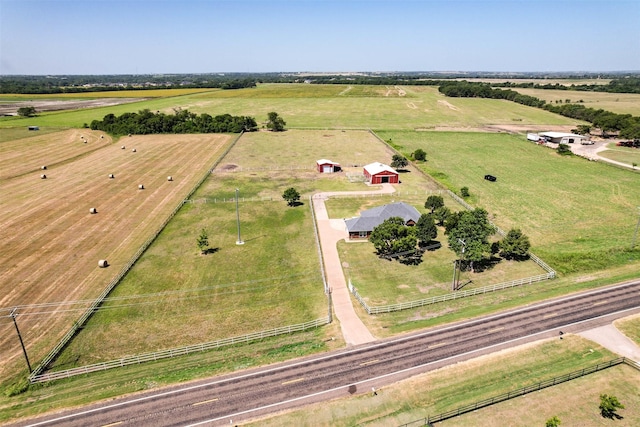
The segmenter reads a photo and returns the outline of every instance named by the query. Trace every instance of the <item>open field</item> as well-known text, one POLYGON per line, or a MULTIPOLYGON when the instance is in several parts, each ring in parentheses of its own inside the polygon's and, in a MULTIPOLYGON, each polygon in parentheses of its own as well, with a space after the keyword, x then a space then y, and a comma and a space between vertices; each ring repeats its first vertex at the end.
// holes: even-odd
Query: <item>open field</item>
MULTIPOLYGON (((367 393, 358 396, 310 406, 303 409, 257 420, 249 425, 271 426, 288 425, 311 426, 396 426, 450 410, 548 379, 613 359, 615 355, 594 343, 576 336, 566 336, 564 340, 545 341, 526 345, 457 364, 406 380, 379 390, 377 396, 367 393)), ((640 373, 627 365, 619 366, 493 406, 441 423, 443 425, 508 425, 521 426, 544 425, 545 420, 555 415, 561 418, 563 425, 606 425, 602 424, 580 424, 594 413, 599 417, 597 410, 599 393, 615 394, 629 408, 620 411, 625 426, 636 425, 640 419, 638 384, 640 380, 640 373), (596 394, 595 407, 591 397, 596 394), (457 424, 467 418, 467 424, 457 424), (580 421, 572 424, 572 418, 580 421)))
POLYGON ((616 322, 615 323, 616 327, 628 337, 634 341, 640 346, 640 315, 635 317, 622 319, 616 322))
POLYGON ((471 82, 500 83, 509 82, 517 84, 522 83, 547 84, 558 84, 566 86, 577 85, 607 85, 612 79, 604 79, 594 78, 590 79, 570 78, 565 79, 557 78, 532 79, 522 78, 460 78, 459 80, 465 80, 471 82))
POLYGON ((427 162, 419 166, 455 192, 463 186, 469 187, 471 196, 468 201, 473 205, 487 209, 492 220, 504 230, 519 228, 530 237, 533 252, 559 272, 594 271, 632 262, 637 263, 640 257, 639 251, 628 251, 637 220, 637 206, 640 206, 640 181, 636 173, 576 157, 561 157, 552 150, 526 142, 523 137, 503 134, 437 132, 377 132, 384 139, 392 138, 395 145, 406 155, 421 147, 427 152, 427 162), (482 178, 488 173, 498 176, 497 182, 488 182, 482 178))
MULTIPOLYGON (((24 133, 28 132, 27 136, 14 139, 7 139, 0 143, 0 181, 31 173, 49 173, 40 169, 42 166, 53 167, 86 155, 91 152, 106 147, 112 143, 112 138, 108 135, 101 132, 96 132, 88 130, 72 129, 54 134, 49 133, 31 132, 23 130, 24 133)), ((0 136, 4 134, 11 132, 2 130, 0 136)))
MULTIPOLYGON (((58 164, 47 169, 47 179, 40 179, 40 171, 30 172, 14 178, 0 180, 0 191, 4 201, 0 205, 2 252, 0 259, 0 306, 4 307, 2 314, 7 316, 9 308, 29 304, 57 303, 50 307, 19 309, 18 322, 31 359, 34 363, 42 357, 79 316, 84 307, 64 307, 63 301, 94 299, 188 193, 230 141, 227 135, 183 135, 126 137, 118 144, 106 144, 101 148, 80 157, 71 157, 65 162, 58 158, 58 164), (104 269, 98 267, 98 259, 107 259, 111 267, 104 269), (120 149, 120 143, 127 143, 127 150, 120 149), (97 215, 90 214, 90 208, 97 208, 97 215), (174 182, 167 182, 167 175, 173 176, 174 182), (144 184, 145 190, 138 190, 138 184, 144 184), (111 172, 116 179, 107 178, 111 172)), ((25 365, 11 320, 5 317, 2 321, 0 332, 0 357, 3 361, 0 372, 2 378, 25 365)), ((64 140, 76 131, 48 134, 54 140, 64 140)), ((77 146, 80 153, 85 149, 78 136, 77 146)), ((52 148, 44 142, 40 147, 47 153, 52 148)), ((98 140, 99 133, 90 132, 94 141, 98 140)), ((5 155, 14 156, 8 150, 5 155)))
POLYGON ((526 88, 511 88, 512 90, 544 100, 549 103, 554 103, 557 101, 565 102, 568 98, 571 103, 578 103, 586 107, 605 110, 620 114, 631 114, 635 116, 640 115, 640 94, 613 93, 581 91, 563 90, 530 89, 526 88))
POLYGON ((619 147, 614 144, 616 143, 607 144, 607 149, 603 151, 598 152, 598 155, 613 160, 625 163, 632 165, 634 162, 636 165, 640 165, 640 149, 627 147, 619 147))
POLYGON ((59 113, 44 113, 35 118, 0 117, 0 128, 34 125, 58 127, 80 127, 94 120, 102 120, 107 113, 119 114, 147 109, 172 113, 174 108, 187 109, 195 113, 246 115, 254 117, 258 123, 265 122, 268 112, 275 111, 286 121, 288 128, 343 129, 433 129, 437 127, 473 129, 482 128, 488 125, 520 125, 575 126, 577 121, 537 109, 502 100, 478 99, 446 99, 435 87, 405 86, 400 87, 360 86, 335 85, 283 84, 264 84, 255 88, 232 90, 213 90, 193 94, 161 98, 124 105, 59 113))

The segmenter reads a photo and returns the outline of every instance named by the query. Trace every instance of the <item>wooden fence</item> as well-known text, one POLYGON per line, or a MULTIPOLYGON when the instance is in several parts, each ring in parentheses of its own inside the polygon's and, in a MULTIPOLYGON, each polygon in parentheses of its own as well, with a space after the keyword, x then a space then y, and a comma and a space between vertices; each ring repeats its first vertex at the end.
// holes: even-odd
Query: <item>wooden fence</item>
POLYGON ((303 331, 323 326, 329 323, 329 318, 327 317, 295 325, 290 325, 240 336, 227 338, 211 342, 197 344, 154 352, 125 357, 110 361, 83 366, 60 371, 50 372, 42 374, 32 375, 29 377, 30 383, 46 382, 109 369, 148 362, 185 355, 197 352, 201 352, 241 343, 243 344, 263 339, 269 337, 303 331))
POLYGON ((529 277, 487 286, 479 288, 465 290, 432 297, 428 298, 400 303, 381 306, 369 306, 361 295, 357 291, 349 279, 348 287, 354 298, 358 301, 368 314, 372 315, 404 310, 447 301, 488 293, 533 283, 553 278, 555 273, 548 273, 540 275, 529 277))

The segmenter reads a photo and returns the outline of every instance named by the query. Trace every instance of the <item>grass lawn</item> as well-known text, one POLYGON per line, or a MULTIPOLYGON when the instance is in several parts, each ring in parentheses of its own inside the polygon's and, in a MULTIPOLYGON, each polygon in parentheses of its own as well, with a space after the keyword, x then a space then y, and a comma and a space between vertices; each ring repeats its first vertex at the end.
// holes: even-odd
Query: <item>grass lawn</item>
POLYGON ((615 326, 621 331, 628 337, 634 341, 640 346, 640 316, 635 316, 629 318, 621 319, 615 322, 615 326))
POLYGON ((640 165, 640 149, 627 147, 619 147, 612 143, 607 145, 607 150, 601 151, 597 154, 603 157, 613 160, 625 163, 631 165, 635 163, 637 169, 637 165, 640 165))
POLYGON ((462 186, 468 186, 471 196, 469 201, 472 205, 485 208, 493 221, 504 230, 519 228, 530 238, 533 252, 561 273, 599 270, 640 260, 640 250, 630 251, 629 247, 637 220, 637 208, 640 204, 640 181, 635 173, 596 162, 589 162, 577 157, 561 157, 552 150, 526 142, 521 136, 502 134, 442 132, 411 132, 379 131, 379 136, 386 140, 392 138, 394 145, 407 155, 420 147, 427 152, 427 162, 420 165, 423 170, 457 193, 462 186), (487 172, 498 177, 496 183, 482 179, 487 172))
MULTIPOLYGON (((272 426, 283 425, 316 426, 396 426, 454 409, 484 399, 613 359, 615 355, 593 343, 577 336, 568 336, 563 340, 545 341, 516 348, 464 362, 418 376, 383 388, 374 396, 369 393, 310 406, 276 416, 260 419, 248 425, 272 426)), ((640 372, 623 364, 616 367, 465 415, 442 423, 444 425, 544 425, 545 420, 557 414, 566 425, 606 425, 602 424, 569 424, 573 418, 592 420, 583 416, 597 414, 598 393, 615 394, 629 408, 619 411, 626 426, 637 425, 640 418, 638 385, 640 381, 640 372), (513 424, 504 420, 514 420, 513 424), (593 394, 596 398, 594 407, 593 394)))
POLYGON ((307 250, 316 246, 309 204, 290 209, 280 202, 248 202, 240 204, 240 221, 244 245, 237 245, 236 211, 234 203, 187 203, 111 295, 109 300, 65 350, 54 364, 57 370, 129 355, 220 339, 312 320, 326 315, 326 304, 316 250, 307 250), (213 254, 201 255, 195 243, 201 229, 207 230, 213 254), (278 223, 277 231, 269 224, 278 223))

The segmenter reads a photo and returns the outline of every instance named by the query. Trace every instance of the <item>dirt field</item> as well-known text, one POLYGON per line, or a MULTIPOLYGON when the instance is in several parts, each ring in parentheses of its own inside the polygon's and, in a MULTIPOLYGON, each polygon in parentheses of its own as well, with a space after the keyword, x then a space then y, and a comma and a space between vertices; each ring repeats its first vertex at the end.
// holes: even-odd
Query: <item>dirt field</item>
MULTIPOLYGON (((136 136, 121 139, 117 144, 110 143, 97 132, 82 130, 49 134, 46 142, 34 143, 26 152, 27 161, 19 163, 25 141, 3 143, 0 185, 0 240, 3 244, 0 257, 0 380, 24 364, 18 340, 10 318, 6 317, 12 307, 94 298, 121 269, 141 245, 186 195, 231 140, 229 135, 198 135, 136 136), (97 266, 100 259, 108 260, 110 267, 102 269, 97 266), (87 154, 87 146, 102 144, 101 148, 87 154), (38 169, 41 163, 52 164, 44 171, 38 169), (88 139, 87 145, 80 141, 80 132, 88 139), (97 214, 90 214, 90 208, 97 208, 97 214), (166 176, 173 176, 173 181, 169 182, 166 176), (40 174, 45 173, 47 178, 41 179, 40 174), (145 185, 143 190, 138 189, 139 184, 145 185)), ((33 366, 50 349, 86 306, 56 304, 55 308, 19 308, 18 322, 33 366)))
POLYGON ((84 100, 43 100, 23 101, 7 103, 0 103, 0 116, 16 116, 18 109, 22 107, 31 106, 35 108, 37 112, 69 110, 110 106, 141 101, 149 98, 100 98, 102 99, 84 100))

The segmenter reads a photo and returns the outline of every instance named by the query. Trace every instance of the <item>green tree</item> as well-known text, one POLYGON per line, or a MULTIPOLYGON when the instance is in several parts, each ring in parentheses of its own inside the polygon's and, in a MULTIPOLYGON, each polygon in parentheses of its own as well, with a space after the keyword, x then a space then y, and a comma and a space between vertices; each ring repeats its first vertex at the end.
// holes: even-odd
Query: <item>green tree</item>
POLYGON ((530 243, 528 237, 522 233, 521 229, 511 229, 500 243, 501 254, 504 258, 509 259, 523 260, 527 258, 530 247, 530 243))
POLYGON ((437 228, 434 219, 433 215, 429 214, 422 214, 417 222, 415 226, 415 235, 418 240, 421 244, 425 245, 429 242, 437 237, 437 228))
POLYGON ((465 186, 460 189, 461 196, 465 198, 470 196, 468 195, 470 195, 468 187, 465 186))
POLYGON ((286 130, 285 128, 286 122, 275 112, 269 112, 266 127, 274 132, 278 132, 286 130))
POLYGON ((436 209, 435 210, 433 214, 436 221, 437 221, 438 225, 443 226, 451 214, 451 210, 448 208, 444 206, 443 206, 436 209))
POLYGON ((406 226, 403 219, 399 217, 391 217, 373 229, 373 230, 368 240, 374 245, 378 255, 387 258, 394 256, 400 259, 404 257, 409 257, 414 255, 417 243, 417 239, 415 235, 414 230, 410 227, 406 226))
POLYGON ((395 153, 392 157, 392 161, 390 166, 395 169, 401 169, 405 168, 408 164, 408 160, 404 157, 400 155, 396 154, 395 153))
POLYGON ((617 409, 623 409, 626 407, 618 401, 617 397, 604 394, 600 394, 600 402, 599 409, 602 417, 610 419, 618 418, 617 419, 623 418, 616 413, 617 409))
POLYGON ((203 228, 198 238, 197 239, 197 245, 202 254, 206 254, 207 253, 209 248, 209 244, 208 235, 205 229, 203 228))
POLYGON ((557 148, 557 150, 558 154, 563 155, 571 155, 572 153, 570 146, 568 144, 560 143, 557 148))
POLYGON ((546 427, 558 427, 561 423, 560 419, 556 416, 553 416, 553 417, 547 420, 545 426, 546 427))
POLYGON ((288 206, 295 206, 298 202, 300 199, 300 195, 298 191, 294 188, 292 187, 285 190, 282 196, 284 200, 286 200, 288 204, 288 206))
POLYGON ((24 106, 26 107, 21 107, 17 109, 17 114, 22 117, 32 117, 36 115, 36 111, 35 107, 31 106, 24 106))
POLYGON ((481 261, 490 250, 489 236, 495 232, 495 228, 489 223, 487 210, 478 208, 471 211, 463 211, 457 214, 458 218, 456 224, 448 232, 448 237, 449 247, 468 264, 471 271, 474 271, 474 263, 481 261))
POLYGON ((420 161, 425 161, 426 159, 426 153, 425 151, 421 149, 416 149, 412 155, 415 160, 420 161))
POLYGON ((591 131, 591 126, 589 125, 577 125, 576 129, 573 129, 572 132, 577 134, 584 135, 589 135, 591 131))
POLYGON ((436 195, 430 195, 427 199, 424 206, 426 209, 430 209, 431 213, 433 214, 435 210, 439 208, 444 206, 444 200, 442 196, 436 195))

